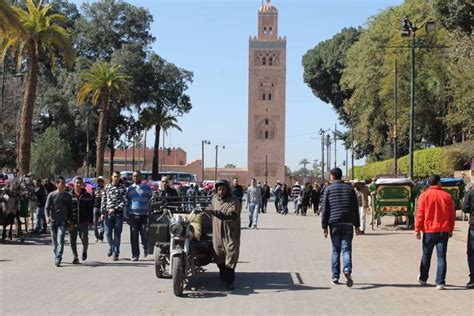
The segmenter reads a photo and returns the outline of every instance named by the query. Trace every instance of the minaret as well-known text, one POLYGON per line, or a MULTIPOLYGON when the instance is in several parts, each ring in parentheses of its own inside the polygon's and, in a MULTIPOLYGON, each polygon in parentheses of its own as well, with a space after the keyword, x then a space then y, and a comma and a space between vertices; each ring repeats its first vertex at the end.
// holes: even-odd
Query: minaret
POLYGON ((269 185, 273 186, 277 180, 285 183, 285 148, 286 66, 286 38, 278 37, 278 10, 271 4, 271 0, 267 0, 258 11, 258 36, 250 37, 249 42, 249 106, 248 129, 248 178, 254 177, 262 181, 268 180, 269 185))

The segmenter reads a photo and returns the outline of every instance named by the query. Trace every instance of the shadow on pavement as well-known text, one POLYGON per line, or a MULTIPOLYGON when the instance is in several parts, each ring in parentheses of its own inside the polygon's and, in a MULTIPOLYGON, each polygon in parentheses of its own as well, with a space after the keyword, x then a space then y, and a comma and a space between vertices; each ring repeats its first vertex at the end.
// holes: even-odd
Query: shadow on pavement
POLYGON ((276 292, 297 291, 328 290, 330 287, 317 287, 304 285, 303 281, 299 273, 296 273, 297 284, 294 280, 291 272, 236 272, 235 291, 225 291, 225 284, 221 281, 217 272, 207 272, 191 278, 189 282, 186 286, 186 290, 191 292, 185 292, 185 296, 191 298, 198 298, 221 297, 229 294, 236 295, 245 295, 258 294, 262 291, 272 291, 276 292))
POLYGON ((127 261, 123 259, 118 260, 120 261, 112 262, 90 261, 82 262, 79 264, 74 264, 66 262, 63 261, 62 266, 63 267, 77 267, 75 266, 82 267, 88 267, 92 268, 101 267, 140 267, 145 268, 151 265, 155 265, 153 263, 143 262, 144 261, 133 262, 129 260, 127 261))
POLYGON ((17 246, 20 245, 20 246, 24 245, 29 246, 33 245, 46 246, 51 245, 51 239, 50 235, 45 235, 47 234, 42 235, 30 234, 25 234, 23 236, 24 240, 23 242, 18 239, 15 236, 12 240, 6 239, 2 242, 0 244, 5 245, 13 245, 17 246))
MULTIPOLYGON (((412 283, 414 284, 382 284, 360 283, 354 283, 355 288, 353 289, 360 290, 368 290, 382 288, 386 287, 403 288, 433 288, 436 286, 434 285, 430 285, 422 286, 418 284, 412 283), (362 287, 358 287, 356 286, 361 286, 362 284, 362 287)), ((445 289, 443 290, 467 290, 465 287, 461 286, 450 285, 446 285, 445 289)))

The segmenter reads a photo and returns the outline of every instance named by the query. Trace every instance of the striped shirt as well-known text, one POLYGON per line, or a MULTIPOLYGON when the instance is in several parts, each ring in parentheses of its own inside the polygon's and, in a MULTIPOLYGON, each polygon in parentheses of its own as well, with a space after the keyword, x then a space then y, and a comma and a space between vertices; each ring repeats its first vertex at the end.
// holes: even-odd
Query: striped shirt
POLYGON ((133 183, 127 190, 128 210, 128 214, 139 215, 146 215, 147 211, 148 203, 152 196, 152 191, 151 187, 147 184, 137 184, 133 183))
POLYGON ((294 197, 294 199, 300 196, 302 190, 300 185, 296 185, 296 184, 292 187, 292 191, 291 195, 293 199, 294 197))

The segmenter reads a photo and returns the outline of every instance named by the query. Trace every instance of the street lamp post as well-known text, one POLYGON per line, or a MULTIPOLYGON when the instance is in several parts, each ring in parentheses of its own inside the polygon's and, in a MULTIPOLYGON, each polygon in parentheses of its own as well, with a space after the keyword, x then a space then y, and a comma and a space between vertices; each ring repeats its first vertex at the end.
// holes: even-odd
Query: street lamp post
POLYGON ((398 113, 397 106, 397 86, 398 88, 397 81, 398 77, 397 70, 398 72, 397 63, 397 59, 395 59, 394 70, 394 114, 393 137, 393 141, 394 169, 394 175, 398 177, 398 165, 397 158, 398 160, 397 136, 398 138, 397 131, 397 111, 398 113))
MULTIPOLYGON (((216 149, 215 158, 215 171, 214 178, 216 182, 217 180, 217 175, 218 159, 218 153, 219 145, 215 145, 215 151, 216 149)), ((223 146, 221 146, 222 149, 226 149, 225 148, 224 144, 223 146)))
POLYGON ((209 145, 212 143, 208 140, 202 140, 202 152, 201 169, 201 182, 204 181, 204 146, 205 144, 209 145))
POLYGON ((430 19, 425 22, 418 28, 415 23, 412 22, 406 17, 402 19, 402 26, 401 35, 405 37, 411 37, 411 81, 410 86, 411 90, 410 99, 410 116, 409 139, 409 177, 413 179, 414 163, 414 119, 415 115, 414 111, 415 95, 415 65, 416 31, 425 25, 425 30, 428 32, 434 30, 435 26, 436 28, 435 22, 430 19))
POLYGON ((324 154, 325 148, 325 143, 324 145, 325 139, 325 133, 329 130, 324 130, 321 128, 320 127, 319 134, 321 137, 321 147, 322 151, 321 158, 321 165, 322 163, 321 170, 322 174, 322 178, 323 182, 325 178, 325 170, 324 172, 325 166, 325 152, 324 154))
POLYGON ((328 178, 329 179, 330 160, 330 149, 331 141, 329 132, 326 136, 326 142, 327 156, 328 178))

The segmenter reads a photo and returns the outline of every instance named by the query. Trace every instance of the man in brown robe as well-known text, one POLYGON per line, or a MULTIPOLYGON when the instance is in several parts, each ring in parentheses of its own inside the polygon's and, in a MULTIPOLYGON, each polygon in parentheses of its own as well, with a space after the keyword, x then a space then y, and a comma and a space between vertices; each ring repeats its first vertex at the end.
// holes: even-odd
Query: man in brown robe
POLYGON ((241 204, 236 197, 233 197, 228 180, 218 180, 215 185, 216 189, 216 193, 213 197, 212 201, 213 229, 213 244, 215 259, 220 271, 220 276, 226 284, 226 288, 229 290, 234 290, 235 268, 238 261, 239 255, 241 228, 241 222, 240 218, 241 208, 241 204))

